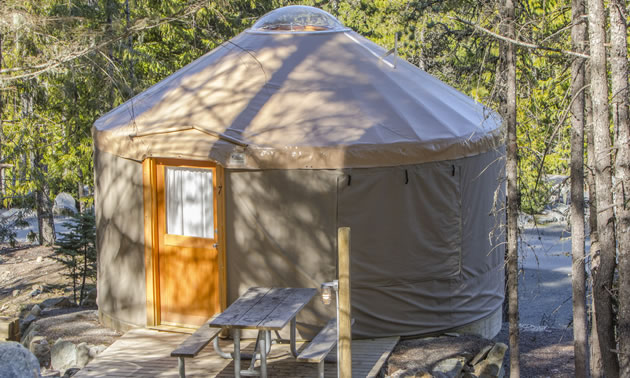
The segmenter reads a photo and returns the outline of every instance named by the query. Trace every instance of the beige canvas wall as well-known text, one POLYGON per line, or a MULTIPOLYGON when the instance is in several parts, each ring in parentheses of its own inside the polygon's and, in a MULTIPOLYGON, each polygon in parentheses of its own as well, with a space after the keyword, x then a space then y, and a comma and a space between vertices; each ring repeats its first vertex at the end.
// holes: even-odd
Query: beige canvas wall
MULTIPOLYGON (((305 287, 318 288, 322 282, 336 279, 336 183, 339 172, 316 170, 270 170, 266 171, 226 171, 226 209, 228 304, 252 286, 305 287)), ((310 338, 317 326, 323 325, 334 313, 334 306, 324 307, 316 297, 298 317, 298 328, 302 336, 310 338)))
MULTIPOLYGON (((227 171, 227 226, 228 302, 233 301, 250 286, 284 286, 315 287, 336 277, 336 227, 351 226, 353 318, 357 319, 352 333, 359 337, 394 335, 412 335, 433 332, 467 324, 487 316, 500 307, 503 300, 503 261, 502 234, 490 238, 491 231, 501 229, 496 221, 502 217, 491 214, 493 206, 503 207, 501 203, 494 204, 495 189, 502 188, 500 181, 503 151, 499 150, 464 159, 399 167, 344 170, 297 170, 227 171)), ((304 323, 314 326, 322 323, 322 311, 333 313, 314 300, 300 320, 304 323)))
POLYGON ((487 316, 500 307, 503 300, 503 250, 499 245, 500 237, 490 244, 489 234, 495 226, 496 217, 490 215, 493 204, 494 190, 501 186, 498 180, 502 165, 502 151, 492 151, 478 156, 456 160, 390 168, 350 170, 339 182, 339 225, 352 227, 352 285, 353 315, 357 320, 352 332, 360 336, 412 335, 433 332, 463 325, 487 316))
MULTIPOLYGON (((321 283, 336 279, 336 231, 338 226, 350 226, 352 230, 352 268, 354 332, 356 336, 407 335, 427 333, 467 324, 487 316, 500 307, 503 300, 503 240, 498 221, 502 217, 493 215, 494 199, 504 199, 501 182, 504 152, 500 150, 465 159, 399 167, 344 170, 275 170, 253 171, 226 170, 227 295, 229 304, 251 286, 270 286, 319 287, 321 283), (494 238, 489 234, 498 231, 494 238)), ((97 150, 95 158, 96 182, 97 240, 99 255, 99 308, 105 314, 123 323, 144 326, 146 319, 142 187, 142 165, 97 150)), ((300 335, 307 338, 334 313, 334 306, 323 306, 317 297, 298 318, 300 335)))
POLYGON ((144 260, 144 234, 142 177, 142 167, 141 163, 121 158, 95 149, 95 202, 97 233, 98 269, 98 304, 101 315, 112 322, 118 328, 124 328, 129 325, 142 326, 146 325, 146 290, 144 260))

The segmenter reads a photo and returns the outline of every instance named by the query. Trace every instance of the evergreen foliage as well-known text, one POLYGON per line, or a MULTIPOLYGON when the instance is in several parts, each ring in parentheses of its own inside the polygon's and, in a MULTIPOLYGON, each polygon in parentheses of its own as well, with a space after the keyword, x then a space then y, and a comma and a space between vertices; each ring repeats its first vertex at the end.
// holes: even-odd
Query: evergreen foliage
POLYGON ((56 241, 55 252, 52 258, 62 263, 66 271, 65 275, 72 280, 73 293, 74 303, 81 304, 86 293, 86 281, 96 282, 96 256, 95 241, 96 235, 95 218, 93 210, 87 210, 82 213, 74 214, 71 219, 63 224, 69 231, 60 235, 62 236, 56 241))

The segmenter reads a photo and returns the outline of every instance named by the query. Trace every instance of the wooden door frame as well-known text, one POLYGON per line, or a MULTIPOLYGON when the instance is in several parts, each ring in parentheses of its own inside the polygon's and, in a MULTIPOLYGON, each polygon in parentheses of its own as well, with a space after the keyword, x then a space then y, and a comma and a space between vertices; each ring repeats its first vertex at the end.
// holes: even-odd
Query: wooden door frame
POLYGON ((161 325, 160 312, 160 298, 158 252, 158 204, 157 191, 158 187, 157 176, 157 165, 163 165, 196 168, 216 168, 217 235, 219 271, 219 302, 221 311, 225 310, 227 301, 226 252, 225 223, 225 182, 224 169, 221 165, 208 161, 189 160, 165 158, 147 158, 142 162, 143 172, 144 231, 144 252, 146 287, 146 323, 148 327, 161 325))

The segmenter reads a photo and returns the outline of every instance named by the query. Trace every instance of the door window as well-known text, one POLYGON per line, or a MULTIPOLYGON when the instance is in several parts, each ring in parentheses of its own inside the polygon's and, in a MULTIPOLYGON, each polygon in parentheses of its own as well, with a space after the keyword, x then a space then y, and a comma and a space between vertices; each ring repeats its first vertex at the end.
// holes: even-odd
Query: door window
POLYGON ((199 169, 172 167, 166 167, 166 230, 168 234, 207 238, 214 238, 213 178, 211 169, 199 169))

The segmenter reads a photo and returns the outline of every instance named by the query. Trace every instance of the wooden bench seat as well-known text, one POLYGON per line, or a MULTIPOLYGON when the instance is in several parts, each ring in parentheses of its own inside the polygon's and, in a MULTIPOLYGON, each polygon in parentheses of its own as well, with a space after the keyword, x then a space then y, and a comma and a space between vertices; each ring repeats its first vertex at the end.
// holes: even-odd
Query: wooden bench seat
POLYGON ((222 329, 209 327, 209 323, 215 318, 213 317, 206 322, 191 335, 179 345, 176 349, 171 352, 171 357, 178 357, 179 373, 179 377, 184 378, 185 376, 185 358, 193 358, 214 339, 218 336, 222 329))
POLYGON ((324 364, 325 358, 335 346, 337 343, 337 329, 336 318, 332 318, 327 324, 297 357, 297 360, 303 362, 318 363, 318 377, 323 378, 324 376, 324 364))

